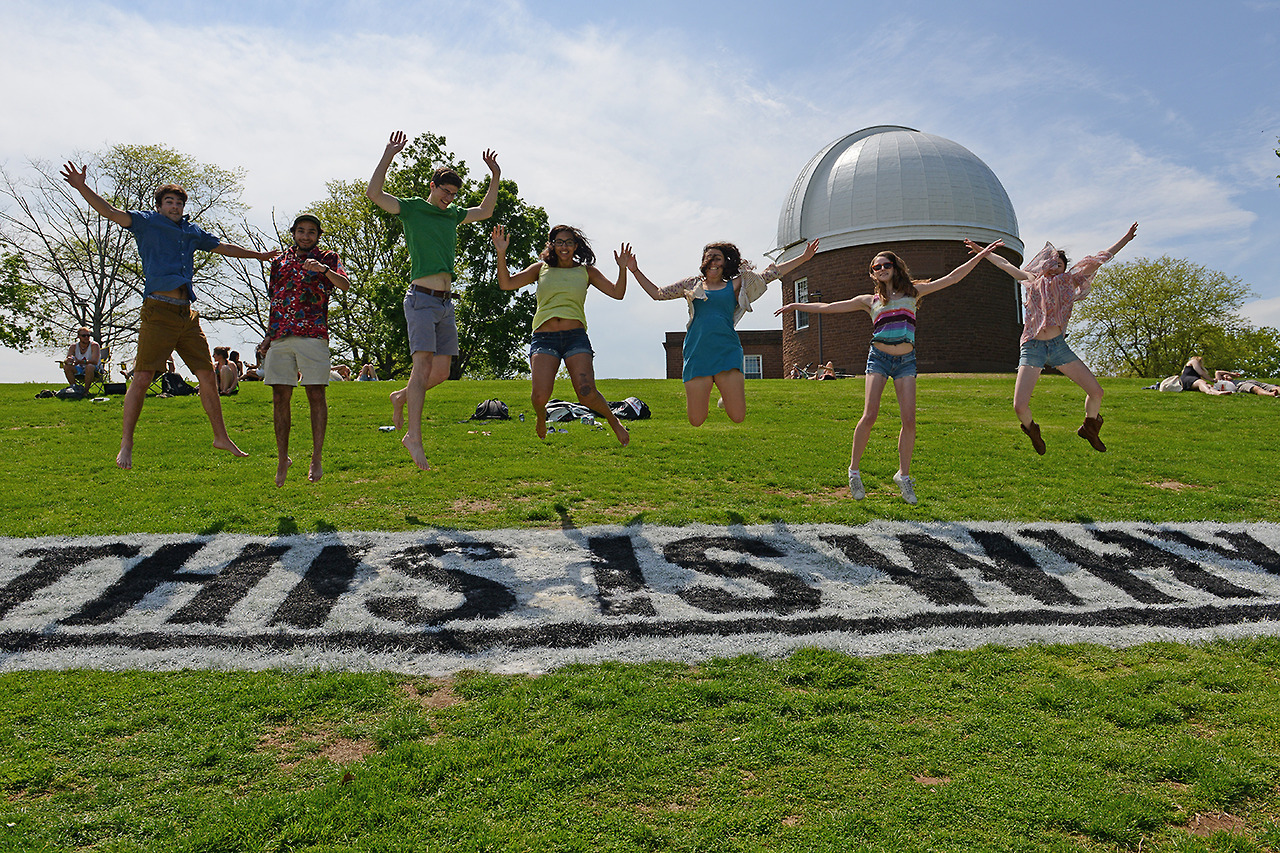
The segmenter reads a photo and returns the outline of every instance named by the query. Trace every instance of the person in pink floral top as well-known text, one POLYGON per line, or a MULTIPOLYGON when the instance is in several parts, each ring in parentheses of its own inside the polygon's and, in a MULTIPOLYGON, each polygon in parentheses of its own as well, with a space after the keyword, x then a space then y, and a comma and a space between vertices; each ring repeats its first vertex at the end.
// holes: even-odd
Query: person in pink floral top
MULTIPOLYGON (((1030 410, 1030 400, 1043 368, 1047 365, 1058 369, 1086 392, 1084 424, 1076 431, 1097 451, 1105 452, 1106 448, 1099 435, 1103 420, 1100 413, 1103 390, 1093 373, 1065 342, 1065 331, 1075 303, 1087 296, 1098 269, 1135 238, 1138 225, 1136 221, 1121 239, 1108 249, 1085 258, 1069 268, 1066 254, 1049 243, 1021 270, 995 253, 986 258, 1017 280, 1026 282, 1024 329, 1021 337, 1020 360, 1015 386, 1014 410, 1035 451, 1043 456, 1046 446, 1030 410)), ((972 252, 981 250, 975 243, 965 242, 972 252)))
POLYGON ((318 244, 322 231, 320 220, 313 215, 304 214, 297 217, 291 229, 294 244, 272 262, 268 287, 270 310, 267 334, 260 348, 266 353, 263 365, 263 381, 272 387, 274 424, 278 455, 276 486, 283 486, 292 461, 288 454, 292 393, 300 378, 308 399, 313 446, 308 481, 318 482, 322 475, 322 450, 327 424, 326 387, 329 381, 330 363, 327 322, 329 297, 335 288, 346 291, 351 285, 337 253, 321 249, 318 244))

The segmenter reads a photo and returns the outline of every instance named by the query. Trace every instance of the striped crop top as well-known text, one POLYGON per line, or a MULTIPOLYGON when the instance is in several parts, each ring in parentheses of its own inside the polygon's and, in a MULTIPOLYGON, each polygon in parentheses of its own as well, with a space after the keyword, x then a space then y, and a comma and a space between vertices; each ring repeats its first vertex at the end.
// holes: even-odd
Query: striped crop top
POLYGON ((873 325, 872 342, 887 345, 906 343, 914 345, 916 317, 916 296, 903 296, 883 302, 879 296, 873 296, 871 317, 873 325))

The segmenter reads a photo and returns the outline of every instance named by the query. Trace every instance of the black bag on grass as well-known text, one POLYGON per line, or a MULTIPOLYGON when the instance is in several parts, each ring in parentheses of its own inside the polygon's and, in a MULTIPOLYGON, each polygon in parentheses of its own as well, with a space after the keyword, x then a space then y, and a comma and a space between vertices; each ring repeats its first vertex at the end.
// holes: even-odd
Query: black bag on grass
POLYGON ((59 390, 54 394, 58 399, 69 400, 81 400, 87 395, 84 389, 76 385, 72 385, 59 390))
POLYGON ((484 401, 476 407, 475 412, 469 420, 509 420, 510 418, 508 407, 504 402, 494 399, 490 399, 484 401))
POLYGON ((652 416, 649 407, 642 401, 633 396, 619 402, 609 402, 608 404, 613 413, 621 420, 639 420, 648 419, 652 416))

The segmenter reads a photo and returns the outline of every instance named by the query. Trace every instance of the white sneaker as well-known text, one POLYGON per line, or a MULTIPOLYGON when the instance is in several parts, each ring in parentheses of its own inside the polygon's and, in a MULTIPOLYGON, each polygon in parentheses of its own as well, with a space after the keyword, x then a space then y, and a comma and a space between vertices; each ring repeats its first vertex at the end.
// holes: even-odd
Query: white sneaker
POLYGON ((865 497, 865 490, 860 477, 860 472, 848 469, 848 479, 851 496, 856 500, 863 500, 865 497))
POLYGON ((914 479, 898 472, 893 475, 894 482, 898 485, 903 498, 909 505, 917 505, 917 499, 914 490, 914 479))

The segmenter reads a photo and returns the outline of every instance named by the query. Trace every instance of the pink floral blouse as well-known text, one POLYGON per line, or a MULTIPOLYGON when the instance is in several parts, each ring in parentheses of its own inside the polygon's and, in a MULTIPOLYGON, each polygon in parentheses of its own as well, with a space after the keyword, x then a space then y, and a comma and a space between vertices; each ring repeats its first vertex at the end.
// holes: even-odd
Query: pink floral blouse
POLYGON ((1032 340, 1045 329, 1054 326, 1065 329, 1070 319, 1075 302, 1084 299, 1090 291, 1093 280, 1100 266, 1114 256, 1106 250, 1084 258, 1065 272, 1049 277, 1042 273, 1049 260, 1056 256, 1057 250, 1048 242, 1045 246, 1023 269, 1035 277, 1024 282, 1026 290, 1025 302, 1024 327, 1020 344, 1032 340))

